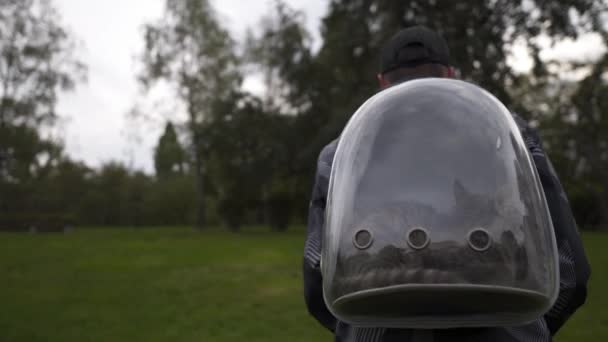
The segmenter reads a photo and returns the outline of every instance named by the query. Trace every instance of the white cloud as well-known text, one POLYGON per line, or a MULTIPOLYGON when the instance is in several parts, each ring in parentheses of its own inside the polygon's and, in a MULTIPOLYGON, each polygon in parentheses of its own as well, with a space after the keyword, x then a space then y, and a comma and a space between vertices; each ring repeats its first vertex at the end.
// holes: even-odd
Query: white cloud
POLYGON ((142 146, 129 146, 128 135, 123 134, 126 124, 125 115, 133 104, 137 95, 137 85, 134 76, 135 55, 142 49, 141 26, 146 21, 161 15, 163 7, 163 1, 137 0, 124 1, 116 0, 93 1, 71 0, 57 0, 55 3, 68 27, 83 44, 77 53, 78 57, 88 65, 88 82, 78 86, 75 92, 64 94, 60 99, 58 111, 68 118, 65 140, 67 152, 73 157, 93 166, 97 166, 110 160, 128 160, 130 148, 135 148, 134 166, 151 170, 151 152, 149 143, 151 139, 144 139, 142 146))
POLYGON ((606 47, 603 44, 601 36, 598 34, 592 33, 580 36, 577 40, 569 39, 562 40, 553 46, 552 47, 548 39, 544 39, 541 45, 543 49, 540 54, 543 60, 554 60, 556 59, 563 60, 584 62, 593 61, 600 57, 606 51, 606 47))
MULTIPOLYGON (((591 62, 595 61, 605 53, 606 49, 600 36, 594 33, 590 33, 579 36, 576 40, 570 39, 565 39, 552 44, 550 39, 544 35, 536 40, 541 49, 540 54, 540 59, 545 62, 552 61, 591 62)), ((516 72, 525 73, 529 72, 532 68, 533 62, 527 50, 523 41, 518 41, 513 47, 510 55, 506 61, 513 67, 516 72)), ((579 79, 587 73, 583 70, 574 72, 563 70, 560 76, 566 79, 579 79)))

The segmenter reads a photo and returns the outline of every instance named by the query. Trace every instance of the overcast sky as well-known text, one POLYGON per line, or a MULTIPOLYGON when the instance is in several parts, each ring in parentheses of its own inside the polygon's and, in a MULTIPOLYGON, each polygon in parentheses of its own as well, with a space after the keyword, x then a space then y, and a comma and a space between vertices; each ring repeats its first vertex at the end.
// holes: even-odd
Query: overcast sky
MULTIPOLYGON (((142 24, 161 16, 165 0, 54 0, 62 16, 63 22, 74 34, 81 43, 76 54, 88 67, 88 82, 79 85, 74 92, 61 94, 58 111, 65 120, 62 126, 67 153, 72 157, 95 167, 111 160, 123 161, 132 167, 153 172, 152 151, 162 128, 160 124, 148 124, 143 127, 134 127, 133 122, 128 120, 126 115, 140 97, 135 77, 137 64, 136 57, 143 50, 142 24)), ((257 24, 261 16, 270 9, 271 0, 214 0, 214 5, 226 27, 230 29, 236 39, 241 39, 246 29, 257 24)), ((565 42, 552 49, 547 49, 544 53, 546 57, 566 57, 597 56, 601 50, 599 37, 585 37, 579 42, 565 42)), ((326 11, 326 1, 302 0, 287 0, 288 5, 305 11, 308 28, 318 42, 320 19, 326 11)), ((523 51, 515 51, 517 68, 526 69, 527 63, 523 51)), ((252 90, 260 87, 255 80, 248 80, 244 83, 252 90)))
MULTIPOLYGON (((142 132, 132 125, 126 115, 140 96, 135 77, 136 57, 143 49, 142 24, 161 16, 165 0, 54 0, 64 22, 81 43, 76 55, 88 65, 88 82, 79 85, 75 91, 61 95, 58 110, 64 119, 62 126, 67 153, 75 159, 84 161, 91 166, 97 166, 111 160, 121 160, 136 168, 152 171, 152 150, 162 128, 157 125, 146 125, 142 132), (141 139, 136 142, 132 137, 134 133, 141 139)), ((215 0, 213 3, 223 22, 232 32, 236 39, 242 38, 246 29, 255 25, 263 14, 269 10, 271 2, 267 0, 246 1, 240 0, 215 0)), ((325 1, 287 0, 288 4, 305 11, 308 28, 313 32, 318 32, 319 19, 325 12, 325 1)), ((247 81, 248 87, 256 87, 255 82, 247 81)))

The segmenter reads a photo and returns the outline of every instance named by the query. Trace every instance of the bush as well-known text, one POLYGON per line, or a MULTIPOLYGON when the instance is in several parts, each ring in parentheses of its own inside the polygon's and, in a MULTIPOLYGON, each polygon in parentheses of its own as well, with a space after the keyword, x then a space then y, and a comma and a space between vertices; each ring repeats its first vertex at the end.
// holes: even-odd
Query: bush
POLYGON ((244 222, 246 214, 246 205, 242 201, 235 197, 227 197, 219 200, 217 210, 218 215, 224 224, 232 231, 239 231, 244 222))
POLYGON ((47 214, 34 213, 34 214, 23 213, 17 214, 0 214, 0 231, 29 231, 34 230, 37 232, 63 232, 68 227, 75 225, 75 219, 73 215, 59 213, 47 214))
POLYGON ((593 230, 598 230, 601 220, 601 207, 596 197, 592 191, 586 191, 585 187, 578 186, 580 187, 571 187, 569 193, 569 199, 571 207, 577 223, 580 229, 593 230))
POLYGON ((273 231, 283 231, 287 230, 291 217, 291 211, 292 205, 291 200, 288 195, 284 194, 282 195, 276 195, 269 199, 266 206, 267 212, 267 219, 268 223, 273 231))

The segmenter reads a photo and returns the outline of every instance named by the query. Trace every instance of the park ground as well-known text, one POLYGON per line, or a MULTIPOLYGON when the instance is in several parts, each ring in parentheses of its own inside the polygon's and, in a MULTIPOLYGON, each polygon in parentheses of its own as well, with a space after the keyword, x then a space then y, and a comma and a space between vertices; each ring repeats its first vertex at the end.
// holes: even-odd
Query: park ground
MULTIPOLYGON (((295 228, 283 233, 273 233, 261 228, 251 228, 239 233, 232 233, 217 229, 200 232, 187 228, 166 228, 135 229, 127 228, 78 229, 65 234, 0 233, 0 342, 17 341, 234 341, 331 341, 331 335, 325 331, 307 314, 302 298, 301 262, 304 234, 303 228, 295 228)), ((556 342, 608 341, 608 233, 585 233, 583 237, 593 270, 588 301, 557 335, 556 342)))

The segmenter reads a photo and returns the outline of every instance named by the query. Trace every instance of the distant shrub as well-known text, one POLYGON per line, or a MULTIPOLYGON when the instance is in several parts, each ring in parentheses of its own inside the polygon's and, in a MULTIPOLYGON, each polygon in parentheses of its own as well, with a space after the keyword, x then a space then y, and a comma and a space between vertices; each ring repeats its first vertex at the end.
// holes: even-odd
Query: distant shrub
POLYGON ((284 194, 283 196, 277 195, 274 196, 267 201, 267 217, 268 223, 273 231, 283 231, 287 230, 290 222, 291 216, 292 202, 288 195, 284 194))
POLYGON ((0 215, 0 231, 22 231, 51 232, 63 232, 66 228, 74 226, 76 221, 73 215, 58 213, 43 214, 37 213, 32 214, 24 213, 11 214, 5 213, 0 215))
POLYGON ((217 213, 223 223, 232 231, 239 231, 245 220, 246 210, 245 203, 236 197, 230 197, 218 200, 217 213))
MULTIPOLYGON (((593 192, 588 191, 583 187, 573 187, 568 191, 570 204, 577 223, 580 229, 591 230, 601 230, 600 223, 602 218, 602 214, 600 202, 593 192)), ((608 229, 608 227, 604 227, 604 229, 608 229)))

